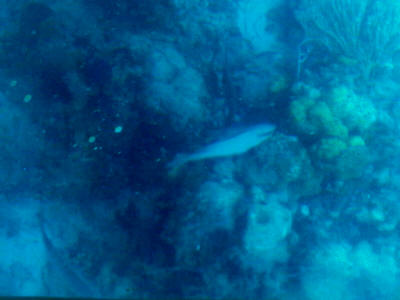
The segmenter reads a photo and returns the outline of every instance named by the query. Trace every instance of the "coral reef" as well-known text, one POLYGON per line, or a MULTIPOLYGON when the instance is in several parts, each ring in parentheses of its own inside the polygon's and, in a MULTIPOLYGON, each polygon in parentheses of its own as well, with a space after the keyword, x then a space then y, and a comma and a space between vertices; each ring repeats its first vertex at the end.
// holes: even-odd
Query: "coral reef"
POLYGON ((400 223, 400 120, 400 5, 390 0, 262 0, 216 1, 193 0, 104 1, 62 0, 12 1, 0 0, 0 139, 0 200, 1 206, 0 241, 4 247, 0 261, 0 286, 3 296, 18 296, 189 299, 395 299, 399 293, 400 245, 397 230, 400 223), (187 153, 188 159, 171 173, 169 168, 180 153, 187 153), (254 131, 261 124, 269 130, 254 131))

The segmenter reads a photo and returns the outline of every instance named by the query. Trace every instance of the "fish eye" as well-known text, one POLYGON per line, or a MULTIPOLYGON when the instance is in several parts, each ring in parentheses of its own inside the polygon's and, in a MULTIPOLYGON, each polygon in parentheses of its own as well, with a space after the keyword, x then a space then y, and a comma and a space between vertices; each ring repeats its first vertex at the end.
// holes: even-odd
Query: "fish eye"
POLYGON ((258 136, 263 137, 269 135, 269 132, 262 132, 258 134, 258 136))

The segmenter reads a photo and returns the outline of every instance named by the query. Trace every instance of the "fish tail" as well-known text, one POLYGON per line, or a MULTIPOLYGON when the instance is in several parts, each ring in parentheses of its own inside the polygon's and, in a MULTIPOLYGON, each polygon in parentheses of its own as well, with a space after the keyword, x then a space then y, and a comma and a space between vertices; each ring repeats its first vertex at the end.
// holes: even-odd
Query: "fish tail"
POLYGON ((189 155, 185 154, 177 154, 173 160, 167 165, 168 171, 168 175, 171 177, 175 177, 183 166, 184 165, 190 160, 189 157, 189 155))

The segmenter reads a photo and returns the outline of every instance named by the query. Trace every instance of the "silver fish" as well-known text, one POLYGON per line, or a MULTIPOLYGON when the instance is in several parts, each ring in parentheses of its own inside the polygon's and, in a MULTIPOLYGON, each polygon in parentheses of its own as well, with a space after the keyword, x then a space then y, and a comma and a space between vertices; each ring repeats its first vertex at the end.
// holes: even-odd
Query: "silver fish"
POLYGON ((242 154, 259 145, 267 139, 275 129, 275 126, 270 124, 260 124, 249 128, 240 134, 239 134, 230 138, 218 141, 206 146, 191 154, 178 154, 173 161, 168 164, 169 171, 174 171, 178 169, 188 162, 214 158, 234 156, 242 154))

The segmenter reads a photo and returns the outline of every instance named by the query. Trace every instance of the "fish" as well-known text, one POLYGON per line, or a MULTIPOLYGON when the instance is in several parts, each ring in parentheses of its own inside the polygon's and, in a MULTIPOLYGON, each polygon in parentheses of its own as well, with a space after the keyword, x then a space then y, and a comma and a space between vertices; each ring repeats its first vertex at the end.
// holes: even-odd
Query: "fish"
POLYGON ((169 171, 173 174, 188 162, 224 157, 237 156, 243 154, 256 147, 262 143, 271 136, 275 129, 275 125, 263 123, 248 128, 244 131, 232 137, 220 140, 206 146, 193 153, 189 153, 177 154, 173 160, 168 165, 169 171))

